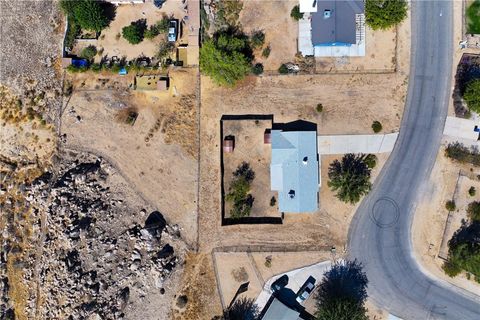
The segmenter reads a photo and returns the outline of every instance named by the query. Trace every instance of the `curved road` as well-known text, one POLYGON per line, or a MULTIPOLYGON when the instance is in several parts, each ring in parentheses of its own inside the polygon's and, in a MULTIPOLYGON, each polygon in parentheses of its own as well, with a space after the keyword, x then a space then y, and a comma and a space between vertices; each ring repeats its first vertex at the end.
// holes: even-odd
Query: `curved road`
POLYGON ((395 315, 404 319, 480 319, 480 297, 427 275, 413 257, 411 238, 411 226, 418 194, 423 186, 427 182, 437 154, 447 113, 450 91, 453 45, 453 33, 452 1, 412 1, 412 61, 407 100, 399 137, 393 151, 370 193, 361 204, 353 220, 349 235, 349 255, 362 261, 370 282, 368 292, 373 301, 395 315))

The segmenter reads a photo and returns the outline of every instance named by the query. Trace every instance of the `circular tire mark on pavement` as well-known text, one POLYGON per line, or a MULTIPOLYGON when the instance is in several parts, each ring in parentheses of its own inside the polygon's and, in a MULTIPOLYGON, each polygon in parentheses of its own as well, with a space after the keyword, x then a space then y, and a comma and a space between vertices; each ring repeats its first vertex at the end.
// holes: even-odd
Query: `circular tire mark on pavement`
POLYGON ((399 218, 399 209, 397 204, 392 198, 384 197, 377 200, 373 206, 371 213, 371 217, 374 222, 378 227, 383 228, 387 228, 391 227, 396 224, 399 218))

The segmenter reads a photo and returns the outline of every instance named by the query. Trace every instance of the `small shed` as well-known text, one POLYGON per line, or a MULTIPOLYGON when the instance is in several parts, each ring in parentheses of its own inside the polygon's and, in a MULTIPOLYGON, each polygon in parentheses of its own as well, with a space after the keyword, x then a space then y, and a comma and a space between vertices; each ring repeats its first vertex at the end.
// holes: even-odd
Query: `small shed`
POLYGON ((233 136, 228 136, 224 138, 223 145, 223 152, 226 153, 232 153, 234 150, 235 145, 235 141, 233 136))
POLYGON ((264 144, 271 144, 271 131, 270 129, 266 129, 264 133, 264 144))

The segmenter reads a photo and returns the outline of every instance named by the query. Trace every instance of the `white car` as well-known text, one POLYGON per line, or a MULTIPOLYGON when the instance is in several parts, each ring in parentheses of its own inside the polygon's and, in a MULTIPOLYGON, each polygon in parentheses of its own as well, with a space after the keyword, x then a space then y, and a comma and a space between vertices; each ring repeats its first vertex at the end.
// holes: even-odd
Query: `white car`
POLYGON ((297 296, 296 300, 298 303, 302 303, 308 299, 313 290, 315 286, 313 282, 308 281, 302 287, 297 294, 297 296))
POLYGON ((168 33, 168 41, 171 42, 176 42, 177 38, 177 21, 175 20, 170 20, 169 24, 168 33))

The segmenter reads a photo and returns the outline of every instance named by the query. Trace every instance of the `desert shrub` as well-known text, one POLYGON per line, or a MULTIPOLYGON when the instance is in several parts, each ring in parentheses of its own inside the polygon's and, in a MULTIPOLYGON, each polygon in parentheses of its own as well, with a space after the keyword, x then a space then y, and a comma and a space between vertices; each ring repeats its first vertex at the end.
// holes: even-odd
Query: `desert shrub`
POLYGON ((461 268, 459 266, 448 261, 447 261, 443 263, 442 268, 446 274, 450 277, 454 277, 460 273, 461 272, 461 268))
POLYGON ((122 28, 122 36, 131 44, 137 44, 143 41, 144 35, 146 28, 146 21, 145 19, 141 19, 131 23, 130 25, 122 28))
POLYGON ((378 121, 373 121, 372 126, 371 126, 374 133, 377 133, 381 131, 383 127, 382 128, 382 124, 378 121))
POLYGON ((271 52, 271 50, 270 46, 268 46, 264 48, 262 52, 262 57, 267 58, 268 58, 271 52))
POLYGON ((319 113, 323 112, 323 105, 322 103, 318 103, 316 107, 316 111, 319 113))
POLYGON ((474 148, 470 149, 458 142, 448 144, 445 150, 445 156, 461 163, 469 163, 475 166, 480 166, 480 155, 477 149, 474 148))
POLYGON ((156 59, 157 58, 161 60, 169 57, 175 47, 174 43, 166 41, 161 41, 163 42, 160 42, 156 55, 156 59))
POLYGON ((268 268, 270 268, 272 264, 272 256, 268 256, 265 258, 265 262, 264 265, 268 268))
POLYGON ((154 38, 158 35, 160 34, 160 33, 159 29, 157 25, 153 25, 148 28, 150 29, 145 30, 144 35, 145 38, 150 40, 154 38))
POLYGON ((400 23, 406 18, 408 9, 406 0, 366 0, 365 5, 365 23, 375 30, 382 29, 388 29, 400 23))
POLYGON ((474 195, 475 197, 476 191, 476 190, 474 186, 471 186, 468 191, 468 194, 473 197, 474 195))
POLYGON ((463 97, 469 109, 470 110, 477 113, 480 113, 480 79, 476 79, 471 81, 466 85, 465 93, 464 91, 463 97))
POLYGON ((300 12, 300 10, 299 5, 297 5, 292 8, 290 15, 293 19, 297 21, 301 19, 302 19, 304 14, 300 12))
POLYGON ((278 72, 281 74, 288 74, 289 72, 289 70, 287 66, 285 65, 287 64, 283 64, 279 67, 278 72))
POLYGON ((251 70, 251 62, 253 57, 248 38, 235 30, 228 29, 215 34, 214 37, 205 41, 200 50, 200 65, 201 71, 211 77, 217 84, 225 86, 234 86, 237 82, 245 77, 251 70))
POLYGON ((255 49, 263 46, 265 41, 265 35, 263 31, 259 30, 253 32, 250 38, 251 47, 255 49))
POLYGON ((218 30, 230 27, 238 27, 238 22, 240 13, 243 7, 243 1, 239 0, 231 0, 227 1, 218 1, 217 3, 215 25, 216 23, 216 29, 218 30))
POLYGON ((454 200, 448 200, 447 202, 446 200, 445 207, 448 211, 452 211, 456 210, 456 204, 454 200))
POLYGON ((156 29, 157 29, 159 33, 165 33, 168 31, 169 23, 170 20, 168 16, 164 15, 161 20, 157 21, 156 24, 156 29))
POLYGON ((80 57, 84 58, 88 60, 92 60, 95 56, 97 54, 97 50, 95 46, 91 45, 89 45, 81 51, 80 57))
POLYGON ((97 63, 93 63, 90 67, 90 69, 94 72, 100 72, 102 69, 102 65, 97 63))
POLYGON ((372 154, 368 154, 365 158, 364 160, 367 166, 371 169, 374 169, 372 168, 376 167, 377 161, 378 159, 376 155, 372 154))
POLYGON ((276 200, 275 196, 272 196, 270 200, 270 206, 272 207, 276 205, 276 200))
POLYGON ((232 203, 234 205, 230 211, 230 218, 238 218, 245 217, 249 216, 253 205, 254 200, 253 196, 249 193, 250 189, 250 185, 255 177, 255 173, 250 167, 248 163, 244 162, 233 172, 234 178, 230 185, 228 194, 225 195, 225 200, 232 203))
POLYGON ((252 73, 256 74, 254 75, 259 75, 263 73, 264 69, 263 64, 259 63, 256 63, 252 68, 252 73))
POLYGON ((336 160, 331 163, 329 167, 328 176, 329 178, 328 185, 333 191, 337 191, 336 196, 342 201, 353 204, 357 203, 363 195, 367 194, 370 191, 371 187, 370 179, 371 171, 365 160, 366 156, 362 154, 358 155, 352 154, 350 153, 343 156, 341 161, 336 160))
POLYGON ((469 217, 471 221, 475 221, 480 222, 480 202, 476 201, 473 201, 468 205, 467 210, 468 217, 469 217))
POLYGON ((79 67, 73 65, 69 65, 66 69, 68 72, 73 73, 79 73, 88 71, 88 67, 83 66, 79 67))

